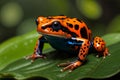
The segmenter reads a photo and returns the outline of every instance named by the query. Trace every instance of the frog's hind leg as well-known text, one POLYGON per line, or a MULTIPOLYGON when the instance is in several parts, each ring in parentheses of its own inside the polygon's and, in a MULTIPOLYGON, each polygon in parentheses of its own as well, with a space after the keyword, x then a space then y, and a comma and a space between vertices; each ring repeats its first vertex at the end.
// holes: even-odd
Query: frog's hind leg
POLYGON ((60 66, 67 66, 60 71, 70 70, 70 72, 79 66, 82 65, 83 61, 84 63, 85 58, 88 53, 89 48, 90 44, 90 42, 86 39, 82 39, 76 38, 75 41, 76 39, 79 43, 79 41, 83 41, 83 42, 80 48, 78 56, 79 59, 73 62, 64 63, 59 65, 60 66))
POLYGON ((94 38, 93 42, 93 46, 94 48, 97 52, 98 53, 96 57, 100 57, 98 56, 102 55, 104 59, 107 55, 111 55, 109 53, 108 47, 107 49, 106 44, 105 42, 102 38, 97 36, 97 37, 94 38))

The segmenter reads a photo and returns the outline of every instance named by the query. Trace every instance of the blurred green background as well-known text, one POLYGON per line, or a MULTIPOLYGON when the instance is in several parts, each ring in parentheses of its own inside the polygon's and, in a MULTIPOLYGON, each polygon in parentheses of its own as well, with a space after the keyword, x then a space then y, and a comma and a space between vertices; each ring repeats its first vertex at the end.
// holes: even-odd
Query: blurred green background
POLYGON ((38 16, 45 16, 60 15, 62 14, 71 17, 76 17, 83 20, 83 21, 87 23, 87 24, 91 29, 93 31, 93 35, 99 35, 101 36, 108 33, 119 32, 120 32, 120 0, 0 0, 0 43, 12 37, 20 35, 27 33, 36 29, 36 25, 34 21, 38 16))

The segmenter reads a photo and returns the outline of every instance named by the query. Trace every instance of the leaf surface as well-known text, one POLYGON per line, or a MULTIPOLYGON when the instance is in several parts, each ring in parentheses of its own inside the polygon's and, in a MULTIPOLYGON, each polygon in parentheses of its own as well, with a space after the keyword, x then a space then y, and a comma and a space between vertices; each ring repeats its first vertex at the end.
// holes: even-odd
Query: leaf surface
POLYGON ((87 60, 85 64, 76 69, 72 72, 70 73, 69 71, 61 72, 60 71, 61 67, 57 67, 58 64, 64 62, 69 61, 73 61, 77 58, 75 57, 69 57, 68 58, 69 54, 63 53, 56 51, 47 44, 46 46, 45 44, 44 52, 47 56, 47 59, 39 59, 35 61, 35 62, 31 64, 30 60, 26 60, 23 58, 24 56, 32 54, 35 43, 38 37, 37 33, 33 32, 22 36, 11 39, 7 41, 0 45, 0 76, 1 78, 10 76, 11 74, 14 78, 19 79, 26 79, 34 77, 42 77, 46 79, 53 80, 76 80, 86 78, 106 78, 114 75, 120 72, 120 62, 119 64, 120 58, 120 38, 120 34, 116 33, 114 34, 110 34, 103 36, 103 37, 107 43, 108 48, 111 55, 106 57, 104 60, 101 56, 101 58, 96 58, 94 54, 90 54, 87 56, 87 60))

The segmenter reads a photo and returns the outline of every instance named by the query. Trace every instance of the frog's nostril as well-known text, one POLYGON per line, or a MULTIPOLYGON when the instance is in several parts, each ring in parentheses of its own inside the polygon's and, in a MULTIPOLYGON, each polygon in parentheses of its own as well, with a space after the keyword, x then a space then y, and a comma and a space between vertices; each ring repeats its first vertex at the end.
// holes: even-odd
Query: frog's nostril
POLYGON ((38 25, 38 20, 36 18, 35 23, 36 21, 36 25, 38 25))
POLYGON ((44 26, 40 27, 43 29, 46 29, 46 27, 44 26))

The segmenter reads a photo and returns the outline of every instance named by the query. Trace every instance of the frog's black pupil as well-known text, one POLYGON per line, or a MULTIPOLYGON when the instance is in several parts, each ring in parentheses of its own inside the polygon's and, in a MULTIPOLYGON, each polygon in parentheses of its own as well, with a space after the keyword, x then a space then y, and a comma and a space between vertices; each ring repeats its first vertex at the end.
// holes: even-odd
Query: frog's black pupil
POLYGON ((54 24, 53 25, 57 27, 59 24, 58 22, 54 22, 54 24))
POLYGON ((60 22, 56 21, 54 23, 53 21, 52 27, 54 31, 56 31, 60 30, 61 26, 60 22))

